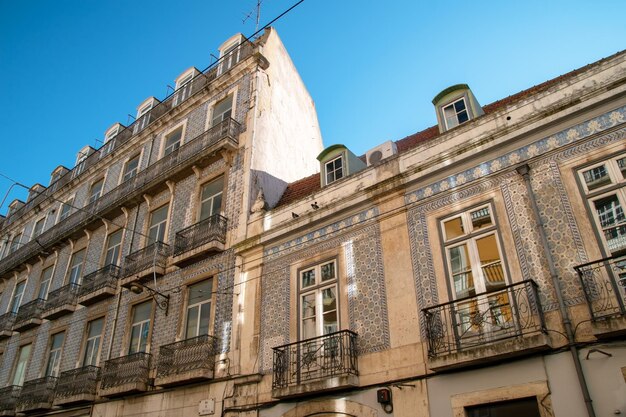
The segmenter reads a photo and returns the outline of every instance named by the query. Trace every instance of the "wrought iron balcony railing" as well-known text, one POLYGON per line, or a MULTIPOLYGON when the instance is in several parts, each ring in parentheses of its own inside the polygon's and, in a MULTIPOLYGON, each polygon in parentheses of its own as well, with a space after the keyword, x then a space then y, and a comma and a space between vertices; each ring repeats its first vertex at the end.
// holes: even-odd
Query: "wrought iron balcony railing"
POLYGON ((225 243, 227 219, 219 214, 215 214, 200 222, 190 226, 177 232, 174 245, 174 251, 173 255, 177 256, 212 241, 217 241, 221 243, 225 243))
POLYGON ((22 388, 21 386, 12 385, 0 389, 0 415, 12 415, 14 414, 17 401, 19 398, 22 388))
POLYGON ((273 348, 273 376, 272 389, 278 389, 301 384, 317 380, 346 375, 358 375, 358 369, 357 334, 348 330, 342 330, 334 333, 273 348))
MULTIPOLYGON (((23 206, 12 213, 4 220, 4 225, 8 226, 52 196, 71 181, 78 177, 101 159, 115 150, 128 141, 135 135, 160 117, 179 105, 204 88, 220 76, 227 72, 218 70, 221 62, 217 61, 196 76, 189 82, 172 93, 157 104, 144 116, 140 117, 131 124, 125 127, 113 138, 105 143, 97 150, 88 156, 79 164, 30 200, 23 206)), ((254 49, 254 44, 247 42, 239 46, 239 56, 238 63, 251 55, 254 49)))
POLYGON ((601 319, 626 315, 626 255, 621 255, 607 258, 574 267, 579 276, 585 294, 591 317, 595 321, 601 319))
POLYGON ((55 403, 63 402, 81 397, 86 400, 89 396, 96 396, 97 384, 100 378, 100 368, 96 366, 87 366, 67 371, 61 373, 57 385, 55 397, 55 403))
POLYGON ((428 356, 433 357, 450 354, 515 337, 523 337, 540 333, 545 333, 546 329, 536 283, 531 280, 527 280, 507 286, 497 291, 475 295, 427 308, 423 310, 426 322, 426 329, 428 341, 428 356))
POLYGON ((47 409, 52 407, 58 378, 54 377, 46 377, 33 380, 26 381, 23 386, 19 397, 16 404, 16 411, 21 412, 39 409, 47 409))
POLYGON ((120 275, 120 267, 116 265, 110 264, 87 275, 83 278, 81 287, 79 291, 79 297, 95 292, 107 287, 116 288, 117 280, 120 275))
POLYGON ((217 352, 217 339, 209 335, 204 335, 188 339, 162 346, 160 348, 157 367, 157 378, 162 378, 174 375, 179 375, 199 370, 213 371, 214 365, 214 358, 217 352))
POLYGON ((40 320, 46 301, 43 299, 39 298, 20 306, 20 307, 17 313, 13 328, 16 329, 20 328, 25 325, 29 322, 33 320, 40 320))
POLYGON ((144 352, 140 352, 129 355, 112 359, 106 361, 101 373, 101 389, 105 390, 132 384, 148 384, 152 355, 144 352))
POLYGON ((127 277, 139 273, 153 267, 165 268, 169 252, 169 246, 162 242, 156 242, 126 256, 121 277, 127 277))
POLYGON ((226 119, 192 139, 183 144, 179 148, 150 165, 133 177, 89 204, 82 209, 71 214, 33 240, 23 245, 0 261, 0 276, 5 274, 22 263, 38 255, 41 251, 49 248, 61 240, 70 236, 107 213, 118 209, 126 201, 139 197, 151 188, 160 184, 175 173, 198 162, 219 143, 223 140, 235 147, 238 142, 238 136, 241 128, 239 123, 232 119, 226 119))
POLYGON ((12 328, 14 324, 16 316, 16 314, 11 312, 0 315, 0 334, 8 332, 8 333, 12 332, 12 328))
POLYGON ((46 314, 46 313, 59 308, 65 305, 76 305, 78 294, 80 289, 80 285, 74 283, 70 283, 51 292, 49 294, 44 307, 43 313, 46 314))

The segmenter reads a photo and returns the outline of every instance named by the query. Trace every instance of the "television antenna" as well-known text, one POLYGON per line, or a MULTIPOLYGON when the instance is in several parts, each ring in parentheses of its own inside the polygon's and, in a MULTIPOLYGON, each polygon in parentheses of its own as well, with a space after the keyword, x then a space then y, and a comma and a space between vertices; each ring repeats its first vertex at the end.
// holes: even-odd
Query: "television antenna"
POLYGON ((257 0, 256 3, 256 8, 251 11, 242 19, 242 23, 245 24, 247 20, 253 16, 254 15, 256 15, 255 33, 258 29, 260 20, 261 4, 262 4, 264 0, 257 0))

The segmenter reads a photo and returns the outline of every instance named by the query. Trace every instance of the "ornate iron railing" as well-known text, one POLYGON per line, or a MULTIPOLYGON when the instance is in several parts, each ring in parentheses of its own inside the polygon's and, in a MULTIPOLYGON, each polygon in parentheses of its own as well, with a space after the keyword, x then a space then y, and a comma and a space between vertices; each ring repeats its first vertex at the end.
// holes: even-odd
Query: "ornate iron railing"
POLYGON ((521 337, 541 333, 546 331, 545 323, 539 297, 537 284, 531 280, 527 280, 507 286, 497 291, 475 295, 427 308, 423 310, 425 320, 428 343, 428 356, 433 357, 454 353, 490 343, 516 337, 521 337))
POLYGON ((60 375, 56 390, 55 399, 61 399, 73 397, 80 395, 96 395, 97 384, 100 378, 100 368, 96 366, 86 366, 83 367, 63 372, 60 375))
POLYGON ((596 320, 614 316, 621 316, 626 315, 626 255, 620 255, 607 258, 583 264, 575 267, 580 279, 587 301, 592 319, 596 320))
POLYGON ((169 246, 162 242, 156 242, 126 256, 121 276, 126 277, 133 275, 152 267, 165 267, 169 251, 169 246))
POLYGON ((50 248, 57 242, 68 237, 88 224, 99 219, 103 215, 120 207, 122 203, 145 193, 148 188, 159 184, 183 167, 190 166, 205 156, 204 150, 210 148, 224 138, 234 145, 238 143, 238 137, 241 127, 239 123, 232 119, 227 119, 210 128, 198 136, 183 144, 179 148, 150 165, 132 178, 105 194, 79 211, 73 213, 43 233, 35 239, 23 245, 0 261, 0 276, 8 272, 13 268, 37 255, 43 250, 50 248))
POLYGON ((37 319, 41 318, 41 314, 45 306, 46 300, 39 298, 20 306, 18 311, 16 317, 14 324, 14 328, 19 327, 22 323, 31 319, 37 319))
POLYGON ((76 304, 79 292, 81 286, 74 283, 70 283, 51 292, 49 294, 44 307, 44 313, 60 307, 67 304, 75 305, 76 304))
POLYGON ((200 222, 190 226, 177 232, 174 245, 174 251, 173 255, 177 256, 183 253, 196 248, 211 241, 217 241, 221 243, 225 243, 227 219, 219 214, 215 214, 200 222))
POLYGON ((16 404, 21 392, 22 388, 21 386, 12 385, 0 389, 0 414, 8 414, 15 410, 16 404))
POLYGON ((214 366, 214 357, 217 352, 217 338, 209 335, 204 335, 196 337, 162 346, 160 348, 157 367, 157 378, 166 377, 172 375, 177 375, 196 370, 213 370, 214 366))
POLYGON ((107 287, 115 288, 117 284, 117 280, 120 275, 120 267, 116 265, 110 264, 89 274, 84 277, 79 293, 79 296, 83 296, 107 287))
POLYGON ((53 402, 58 378, 49 376, 47 377, 26 381, 23 386, 19 397, 16 404, 16 409, 21 410, 29 410, 36 406, 51 407, 53 402))
POLYGON ((113 388, 128 384, 137 383, 147 383, 149 379, 150 368, 152 355, 148 353, 141 352, 113 359, 106 361, 101 373, 101 389, 106 389, 113 388))
POLYGON ((334 333, 273 348, 273 388, 283 388, 311 381, 346 375, 358 375, 358 369, 357 334, 348 330, 342 330, 334 333))
POLYGON ((16 314, 11 312, 0 315, 0 332, 7 331, 11 331, 14 324, 16 318, 16 314))

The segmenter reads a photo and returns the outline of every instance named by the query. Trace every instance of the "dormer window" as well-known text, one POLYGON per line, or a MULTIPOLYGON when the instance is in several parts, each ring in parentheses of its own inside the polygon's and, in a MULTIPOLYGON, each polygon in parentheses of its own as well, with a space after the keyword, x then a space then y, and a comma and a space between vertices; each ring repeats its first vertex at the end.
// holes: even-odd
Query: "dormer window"
POLYGON ((138 109, 137 115, 137 119, 141 118, 143 116, 149 112, 152 108, 153 104, 152 102, 149 102, 138 109))
POLYGON ((222 44, 219 49, 220 53, 220 61, 219 74, 226 72, 231 69, 234 65, 238 63, 240 58, 240 46, 244 39, 243 34, 237 34, 232 37, 222 44))
POLYGON ((343 178, 356 173, 366 168, 366 164, 343 145, 338 144, 330 146, 320 153, 317 158, 320 162, 321 182, 322 187, 329 185, 343 178))
POLYGON ((117 123, 114 125, 105 132, 105 136, 104 141, 106 143, 108 142, 116 136, 119 132, 121 128, 121 123, 117 123))
POLYGON ((326 184, 329 184, 343 177, 343 156, 340 156, 326 163, 325 166, 326 184))
POLYGON ((469 120, 466 104, 464 98, 461 98, 448 105, 443 107, 443 112, 447 129, 449 129, 461 124, 469 120))

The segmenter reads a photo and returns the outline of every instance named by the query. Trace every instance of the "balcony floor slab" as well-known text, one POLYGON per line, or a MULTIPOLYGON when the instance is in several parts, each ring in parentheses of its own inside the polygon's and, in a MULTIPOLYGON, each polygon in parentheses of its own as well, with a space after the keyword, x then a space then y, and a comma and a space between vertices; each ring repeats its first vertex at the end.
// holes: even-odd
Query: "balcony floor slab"
POLYGON ((64 304, 56 308, 52 309, 42 312, 42 319, 52 320, 74 312, 76 309, 76 304, 72 304, 68 303, 69 304, 64 304))
POLYGON ((148 391, 149 387, 148 382, 133 382, 129 383, 104 389, 100 389, 98 394, 103 397, 113 397, 125 395, 135 393, 148 391))
POLYGON ((112 287, 105 287, 81 296, 78 299, 78 303, 84 306, 88 306, 96 303, 104 299, 114 296, 116 292, 116 289, 112 287))
POLYGON ((599 339, 607 339, 611 338, 620 337, 626 335, 626 316, 619 316, 617 317, 608 317, 600 320, 596 320, 591 323, 592 331, 595 337, 599 339))
POLYGON ((286 398, 298 397, 325 392, 353 388, 359 386, 359 376, 351 374, 347 374, 315 380, 310 380, 299 384, 281 388, 276 388, 272 389, 272 397, 281 399, 286 398))
POLYGON ((207 258, 220 252, 223 252, 225 248, 224 244, 218 241, 211 241, 207 243, 186 251, 178 255, 171 258, 171 263, 177 266, 182 267, 189 265, 193 263, 207 258))
POLYGON ((196 382, 204 380, 208 380, 213 379, 214 374, 213 370, 207 369, 197 369, 191 371, 179 373, 161 377, 157 377, 155 381, 155 385, 160 386, 170 386, 196 382))
POLYGON ((84 393, 68 396, 60 398, 55 398, 54 402, 54 406, 63 406, 79 404, 83 403, 94 402, 97 398, 96 394, 84 393))

